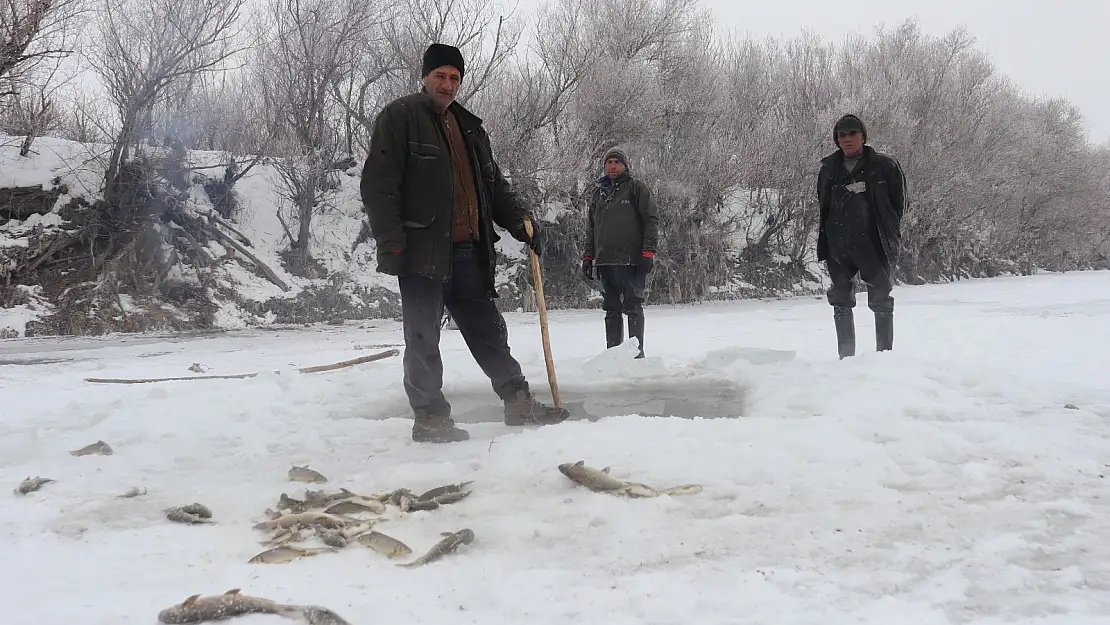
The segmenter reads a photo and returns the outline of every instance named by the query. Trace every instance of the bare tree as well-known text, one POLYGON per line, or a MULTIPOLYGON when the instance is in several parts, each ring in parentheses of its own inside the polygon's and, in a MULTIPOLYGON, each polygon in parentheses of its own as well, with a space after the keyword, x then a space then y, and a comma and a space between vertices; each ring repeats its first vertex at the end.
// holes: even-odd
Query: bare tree
POLYGON ((380 8, 377 3, 360 0, 269 0, 267 6, 268 32, 259 48, 255 69, 270 116, 283 129, 275 146, 275 166, 280 176, 284 195, 292 204, 291 216, 298 222, 295 235, 280 207, 277 214, 301 265, 309 259, 312 216, 320 207, 323 195, 338 185, 333 178, 335 157, 340 148, 338 114, 329 96, 339 77, 356 65, 361 45, 379 25, 380 8))
POLYGON ((238 21, 246 0, 105 0, 98 18, 99 40, 92 54, 93 64, 119 114, 119 127, 114 139, 105 174, 105 197, 111 204, 120 164, 128 159, 129 146, 137 143, 150 118, 153 107, 172 85, 198 74, 226 69, 226 64, 240 49, 238 21))

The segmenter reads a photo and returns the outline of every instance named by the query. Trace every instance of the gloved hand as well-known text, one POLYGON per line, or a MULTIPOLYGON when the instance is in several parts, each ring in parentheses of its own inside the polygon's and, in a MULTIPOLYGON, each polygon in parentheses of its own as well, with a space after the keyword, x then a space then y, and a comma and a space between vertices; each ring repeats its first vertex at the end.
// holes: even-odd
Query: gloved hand
POLYGON ((528 239, 527 244, 537 256, 537 257, 542 256, 542 250, 543 244, 546 238, 545 232, 533 220, 532 225, 533 235, 528 239))
POLYGON ((594 265, 592 257, 583 257, 581 268, 582 273, 586 280, 591 282, 595 279, 594 274, 594 265))
POLYGON ((404 257, 402 251, 398 250, 379 250, 377 252, 377 272, 388 275, 398 276, 402 273, 404 265, 404 257))
POLYGON ((654 263, 654 253, 649 251, 643 251, 642 255, 638 263, 639 273, 644 274, 650 273, 653 269, 654 263))

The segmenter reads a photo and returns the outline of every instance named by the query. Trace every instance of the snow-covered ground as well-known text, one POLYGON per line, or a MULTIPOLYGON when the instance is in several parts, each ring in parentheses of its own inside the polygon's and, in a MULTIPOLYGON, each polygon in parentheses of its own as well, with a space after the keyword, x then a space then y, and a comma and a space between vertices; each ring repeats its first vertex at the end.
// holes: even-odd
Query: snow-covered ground
MULTIPOLYGON (((203 336, 15 339, 0 342, 0 481, 13 489, 28 475, 58 480, 23 498, 9 493, 0 506, 0 547, 4 622, 16 625, 153 625, 159 610, 191 596, 235 589, 285 602, 325 604, 356 625, 379 623, 750 623, 769 624, 1110 623, 1110 361, 1110 272, 1092 272, 897 288, 895 352, 874 354, 872 319, 861 296, 857 316, 859 356, 838 362, 829 306, 819 298, 648 309, 647 360, 631 361, 627 350, 604 351, 600 311, 552 312, 552 338, 560 387, 577 420, 553 427, 511 431, 500 423, 500 407, 457 332, 444 333, 447 391, 473 439, 450 447, 412 443, 398 357, 326 373, 293 372, 400 345, 399 324, 387 321, 290 331, 253 330, 203 336), (409 570, 360 545, 284 564, 249 564, 265 536, 252 528, 283 492, 299 496, 306 485, 287 481, 288 468, 306 463, 331 478, 323 487, 368 493, 403 487, 417 492, 446 483, 474 479, 475 493, 457 504, 388 521, 378 527, 423 554, 444 532, 471 528, 476 541, 440 562, 409 570), (625 479, 662 487, 695 482, 705 487, 699 494, 630 500, 590 492, 560 475, 557 464, 579 460, 625 479), (120 385, 86 383, 84 377, 186 376, 194 362, 211 374, 282 370, 247 379, 120 385), (213 509, 216 524, 188 526, 165 521, 162 509, 197 501, 213 509), (66 453, 100 439, 112 445, 114 455, 75 457, 66 453), (133 485, 149 490, 145 497, 115 498, 133 485), (668 412, 706 419, 644 417, 668 412)), ((509 314, 511 342, 538 394, 549 399, 537 316, 509 314)), ((243 625, 286 622, 278 616, 239 618, 243 625)))

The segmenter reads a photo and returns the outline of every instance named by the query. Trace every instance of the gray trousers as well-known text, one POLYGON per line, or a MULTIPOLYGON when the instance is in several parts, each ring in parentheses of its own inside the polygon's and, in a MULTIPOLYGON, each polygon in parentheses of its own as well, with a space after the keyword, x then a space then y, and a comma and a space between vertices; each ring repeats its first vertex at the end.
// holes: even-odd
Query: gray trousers
POLYGON ((403 358, 404 386, 411 408, 427 410, 436 415, 449 416, 451 407, 442 392, 443 366, 439 347, 442 318, 445 306, 455 322, 475 361, 490 379, 494 392, 504 400, 520 389, 528 389, 518 361, 509 352, 507 327, 504 318, 487 292, 484 275, 476 250, 472 245, 463 244, 454 246, 451 279, 447 282, 437 279, 414 276, 399 277, 405 349, 403 358))

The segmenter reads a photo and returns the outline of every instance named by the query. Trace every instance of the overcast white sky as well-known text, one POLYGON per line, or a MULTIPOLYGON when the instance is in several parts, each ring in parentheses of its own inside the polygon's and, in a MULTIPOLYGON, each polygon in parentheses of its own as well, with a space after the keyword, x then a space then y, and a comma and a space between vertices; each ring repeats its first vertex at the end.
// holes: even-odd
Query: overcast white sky
MULTIPOLYGON (((717 18, 720 27, 754 35, 795 35, 807 28, 830 40, 839 40, 855 30, 868 36, 879 23, 892 28, 905 19, 916 17, 923 31, 931 35, 941 35, 962 24, 978 39, 978 46, 992 57, 997 68, 1034 95, 1065 96, 1084 113, 1093 142, 1110 141, 1110 0, 889 0, 863 3, 838 0, 700 0, 717 18)), ((507 5, 516 2, 520 12, 531 12, 545 0, 508 0, 507 5)))

